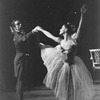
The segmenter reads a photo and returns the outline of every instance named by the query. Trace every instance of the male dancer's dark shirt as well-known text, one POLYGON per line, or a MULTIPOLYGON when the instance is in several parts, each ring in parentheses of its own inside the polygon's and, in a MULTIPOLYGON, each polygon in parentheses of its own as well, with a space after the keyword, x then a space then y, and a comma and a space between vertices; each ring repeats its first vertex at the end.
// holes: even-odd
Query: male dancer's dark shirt
POLYGON ((40 51, 39 44, 37 39, 37 35, 32 33, 33 32, 28 33, 26 35, 16 34, 15 34, 13 39, 16 50, 16 55, 14 61, 14 66, 15 76, 17 77, 19 73, 18 74, 20 67, 28 67, 29 60, 32 62, 36 63, 38 60, 38 63, 41 59, 40 55, 40 51))

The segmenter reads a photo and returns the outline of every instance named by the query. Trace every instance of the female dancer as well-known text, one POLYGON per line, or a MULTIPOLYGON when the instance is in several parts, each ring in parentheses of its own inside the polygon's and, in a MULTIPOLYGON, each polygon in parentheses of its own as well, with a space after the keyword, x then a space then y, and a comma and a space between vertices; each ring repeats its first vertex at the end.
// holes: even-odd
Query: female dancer
POLYGON ((77 56, 76 55, 76 48, 78 44, 78 39, 82 22, 84 13, 86 12, 85 6, 84 4, 81 8, 81 15, 79 23, 78 29, 76 30, 75 26, 70 23, 68 23, 65 25, 63 25, 61 29, 59 34, 63 36, 65 38, 63 39, 59 38, 61 37, 56 37, 52 35, 52 34, 38 26, 37 28, 36 26, 36 30, 39 31, 43 32, 46 36, 50 38, 59 43, 60 44, 55 47, 47 46, 48 45, 41 44, 41 56, 47 69, 47 74, 44 80, 44 83, 48 88, 53 89, 56 96, 59 100, 93 100, 94 92, 94 88, 92 79, 90 74, 82 60, 77 56))

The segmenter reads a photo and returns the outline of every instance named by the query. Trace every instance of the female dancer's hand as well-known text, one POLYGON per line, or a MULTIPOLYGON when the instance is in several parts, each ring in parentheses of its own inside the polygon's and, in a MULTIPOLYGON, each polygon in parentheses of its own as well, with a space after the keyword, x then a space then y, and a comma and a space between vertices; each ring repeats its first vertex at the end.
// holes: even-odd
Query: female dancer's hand
POLYGON ((82 14, 86 13, 87 7, 87 5, 85 3, 81 8, 81 12, 82 14))
POLYGON ((38 27, 37 25, 36 30, 40 31, 44 30, 39 26, 38 27))
POLYGON ((36 32, 41 31, 42 28, 40 26, 36 26, 32 31, 33 33, 36 32))

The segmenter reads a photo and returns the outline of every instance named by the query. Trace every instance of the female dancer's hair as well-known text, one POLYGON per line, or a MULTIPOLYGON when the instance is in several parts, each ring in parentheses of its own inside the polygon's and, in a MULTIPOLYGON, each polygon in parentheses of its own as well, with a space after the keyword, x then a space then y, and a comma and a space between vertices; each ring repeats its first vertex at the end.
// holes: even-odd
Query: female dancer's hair
POLYGON ((72 35, 74 32, 75 34, 76 28, 71 22, 67 22, 65 25, 66 28, 68 28, 68 31, 67 31, 69 35, 72 35))

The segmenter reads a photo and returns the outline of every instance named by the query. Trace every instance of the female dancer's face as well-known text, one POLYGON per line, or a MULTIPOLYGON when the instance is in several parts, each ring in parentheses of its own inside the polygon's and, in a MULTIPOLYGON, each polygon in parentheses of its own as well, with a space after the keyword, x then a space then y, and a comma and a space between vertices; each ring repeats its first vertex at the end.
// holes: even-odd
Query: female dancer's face
POLYGON ((59 32, 60 35, 66 33, 68 29, 64 26, 66 25, 63 25, 60 30, 60 34, 59 32))

